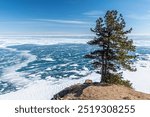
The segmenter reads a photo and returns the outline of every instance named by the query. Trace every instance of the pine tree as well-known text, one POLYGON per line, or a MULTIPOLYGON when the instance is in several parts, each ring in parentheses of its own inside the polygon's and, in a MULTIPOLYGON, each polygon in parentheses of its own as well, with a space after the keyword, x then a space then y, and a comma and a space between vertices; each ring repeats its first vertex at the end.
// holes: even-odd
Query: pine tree
POLYGON ((129 82, 122 79, 122 73, 117 72, 120 71, 122 69, 126 69, 131 71, 135 71, 136 70, 133 66, 133 60, 137 57, 133 54, 135 50, 136 49, 131 38, 130 40, 127 35, 129 33, 131 33, 132 29, 131 27, 129 30, 125 30, 126 24, 123 18, 122 14, 117 14, 119 13, 115 10, 111 10, 113 11, 107 11, 103 19, 101 17, 97 19, 95 28, 90 30, 96 34, 96 35, 93 40, 89 41, 88 44, 97 46, 98 49, 84 56, 87 58, 93 59, 93 66, 98 70, 97 72, 101 74, 101 83, 106 83, 125 84, 132 85, 129 82))

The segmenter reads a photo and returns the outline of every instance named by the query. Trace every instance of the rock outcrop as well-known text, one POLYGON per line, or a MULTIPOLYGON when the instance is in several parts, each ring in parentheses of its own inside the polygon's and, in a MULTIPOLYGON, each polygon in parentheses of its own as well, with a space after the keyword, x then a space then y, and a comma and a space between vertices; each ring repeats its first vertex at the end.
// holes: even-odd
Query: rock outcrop
POLYGON ((148 94, 136 91, 134 89, 130 88, 120 85, 112 85, 96 83, 96 82, 94 83, 90 80, 91 81, 87 80, 84 82, 86 83, 73 85, 71 86, 66 88, 55 95, 54 96, 52 99, 53 100, 150 100, 150 94, 148 94))

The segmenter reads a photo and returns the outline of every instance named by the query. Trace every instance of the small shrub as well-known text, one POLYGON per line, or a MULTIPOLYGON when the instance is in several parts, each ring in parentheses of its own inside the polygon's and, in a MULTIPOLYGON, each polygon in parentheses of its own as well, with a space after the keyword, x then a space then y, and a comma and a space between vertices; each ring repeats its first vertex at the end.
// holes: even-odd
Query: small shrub
POLYGON ((123 85, 127 87, 133 88, 132 87, 132 83, 128 80, 124 80, 122 76, 122 73, 113 74, 109 73, 109 75, 108 73, 105 79, 106 81, 105 82, 109 84, 123 85))

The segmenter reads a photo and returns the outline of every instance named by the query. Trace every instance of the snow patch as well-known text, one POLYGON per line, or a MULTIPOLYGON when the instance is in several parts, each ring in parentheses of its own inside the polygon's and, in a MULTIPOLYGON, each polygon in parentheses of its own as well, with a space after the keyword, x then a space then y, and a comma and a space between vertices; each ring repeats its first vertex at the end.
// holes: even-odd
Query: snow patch
POLYGON ((80 79, 66 79, 68 78, 63 79, 59 79, 59 80, 54 82, 53 80, 50 80, 52 78, 49 78, 49 80, 42 80, 38 80, 31 83, 25 88, 21 90, 19 90, 15 92, 7 93, 9 94, 0 95, 0 99, 11 100, 9 99, 14 100, 36 100, 34 99, 39 100, 48 100, 52 98, 53 96, 54 95, 63 89, 70 86, 74 84, 81 83, 85 83, 83 82, 87 79, 90 79, 94 81, 99 82, 99 75, 95 73, 93 73, 89 75, 80 79))

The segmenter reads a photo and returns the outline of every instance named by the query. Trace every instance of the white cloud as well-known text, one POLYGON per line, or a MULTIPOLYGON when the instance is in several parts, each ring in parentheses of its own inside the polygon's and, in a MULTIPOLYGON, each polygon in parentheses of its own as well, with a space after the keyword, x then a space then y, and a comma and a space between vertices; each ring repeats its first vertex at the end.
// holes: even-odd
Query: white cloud
POLYGON ((68 24, 89 24, 89 22, 82 21, 78 20, 69 20, 55 19, 35 19, 36 21, 49 22, 55 23, 68 24))
POLYGON ((104 14, 104 12, 103 11, 93 10, 91 11, 89 11, 82 14, 90 17, 98 17, 104 14))
POLYGON ((150 20, 150 11, 146 11, 148 12, 144 14, 145 13, 141 14, 131 14, 127 15, 127 17, 132 19, 139 20, 150 20))
POLYGON ((150 15, 141 15, 143 16, 139 15, 129 15, 126 17, 132 18, 130 19, 143 20, 150 20, 150 15))
POLYGON ((150 33, 134 33, 132 34, 127 34, 130 36, 150 36, 150 33))

